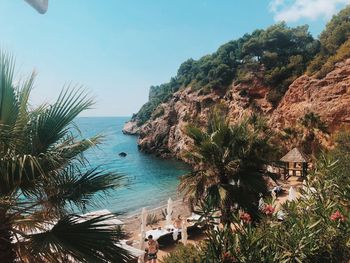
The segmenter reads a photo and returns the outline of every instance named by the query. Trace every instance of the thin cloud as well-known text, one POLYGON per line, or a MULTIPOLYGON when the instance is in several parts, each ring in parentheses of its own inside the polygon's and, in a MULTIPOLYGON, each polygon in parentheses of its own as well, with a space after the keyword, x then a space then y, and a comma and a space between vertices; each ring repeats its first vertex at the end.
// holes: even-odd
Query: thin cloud
POLYGON ((338 12, 340 8, 347 4, 350 4, 350 0, 271 0, 269 5, 269 9, 274 15, 274 20, 277 21, 295 22, 301 19, 305 19, 314 20, 321 18, 325 19, 329 19, 333 15, 338 12))

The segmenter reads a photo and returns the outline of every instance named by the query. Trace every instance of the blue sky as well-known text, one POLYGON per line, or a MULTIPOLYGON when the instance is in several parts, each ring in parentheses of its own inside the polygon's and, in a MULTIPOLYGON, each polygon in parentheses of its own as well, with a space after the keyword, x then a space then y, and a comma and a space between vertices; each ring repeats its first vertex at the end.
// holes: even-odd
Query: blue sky
POLYGON ((285 20, 292 26, 308 23, 313 34, 318 35, 331 15, 350 1, 347 0, 175 0, 49 0, 49 9, 45 15, 40 15, 22 0, 0 0, 0 47, 16 56, 17 65, 16 78, 21 79, 35 69, 38 74, 35 88, 32 94, 32 104, 36 105, 41 102, 52 102, 64 85, 70 83, 83 85, 97 101, 94 109, 83 114, 87 116, 129 116, 140 108, 147 100, 149 87, 167 81, 176 74, 177 69, 182 62, 191 57, 196 59, 206 54, 214 52, 221 44, 259 28, 264 28, 280 20, 285 20))

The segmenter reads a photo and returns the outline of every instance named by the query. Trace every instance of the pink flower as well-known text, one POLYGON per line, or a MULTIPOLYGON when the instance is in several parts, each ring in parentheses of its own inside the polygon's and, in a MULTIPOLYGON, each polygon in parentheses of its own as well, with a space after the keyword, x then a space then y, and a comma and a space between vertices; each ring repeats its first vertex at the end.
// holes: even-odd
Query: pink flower
POLYGON ((262 211, 267 215, 271 215, 275 212, 275 208, 271 205, 266 205, 263 209, 262 211))
POLYGON ((337 210, 330 216, 330 220, 333 221, 338 221, 336 220, 343 222, 347 219, 346 218, 344 215, 343 216, 339 210, 337 210))
POLYGON ((245 212, 244 212, 240 214, 240 219, 245 223, 251 223, 252 220, 250 214, 245 212))

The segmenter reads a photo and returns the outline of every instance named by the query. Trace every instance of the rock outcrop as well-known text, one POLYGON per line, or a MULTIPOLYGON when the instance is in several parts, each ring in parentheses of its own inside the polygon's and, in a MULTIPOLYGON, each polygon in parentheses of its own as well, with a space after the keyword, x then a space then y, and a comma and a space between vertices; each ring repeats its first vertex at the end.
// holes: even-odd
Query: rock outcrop
POLYGON ((132 120, 126 123, 125 124, 122 131, 124 134, 131 135, 137 135, 139 133, 140 127, 138 127, 137 122, 132 120))
POLYGON ((322 120, 326 122, 331 132, 334 131, 343 126, 347 127, 350 126, 350 59, 337 64, 334 70, 329 73, 322 79, 318 79, 304 75, 295 80, 290 87, 271 117, 271 123, 277 128, 291 126, 295 124, 299 118, 303 116, 308 112, 314 112, 318 114, 322 120))
POLYGON ((273 107, 267 99, 270 89, 261 80, 256 79, 248 83, 242 83, 231 86, 224 95, 214 92, 206 94, 201 91, 194 91, 189 87, 174 93, 170 100, 158 106, 150 120, 139 128, 133 120, 125 125, 123 132, 129 134, 139 134, 139 150, 149 153, 154 153, 162 157, 175 157, 183 160, 183 155, 191 141, 185 134, 185 127, 189 124, 206 127, 209 117, 210 109, 214 106, 223 108, 231 123, 239 121, 248 114, 255 112, 265 115, 273 128, 278 129, 292 126, 307 113, 311 111, 318 114, 329 127, 332 132, 342 126, 350 126, 350 59, 337 64, 336 68, 323 79, 317 79, 313 77, 304 75, 300 77, 293 82, 277 107, 273 107))

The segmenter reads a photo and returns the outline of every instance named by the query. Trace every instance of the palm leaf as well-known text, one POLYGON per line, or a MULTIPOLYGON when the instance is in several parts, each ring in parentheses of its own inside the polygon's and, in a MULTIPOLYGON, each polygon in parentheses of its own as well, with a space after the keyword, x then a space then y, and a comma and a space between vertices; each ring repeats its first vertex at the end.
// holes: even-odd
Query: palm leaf
POLYGON ((88 98, 85 92, 78 89, 67 89, 62 91, 56 103, 51 106, 42 109, 42 112, 36 112, 37 117, 33 125, 34 132, 33 137, 35 149, 32 150, 37 154, 46 152, 48 148, 61 139, 67 134, 69 126, 75 117, 83 111, 89 109, 93 104, 92 99, 88 98))
POLYGON ((124 249, 118 246, 118 241, 125 236, 120 229, 113 228, 110 224, 105 223, 105 221, 112 218, 112 215, 99 216, 85 221, 79 217, 71 215, 63 218, 56 223, 51 230, 41 233, 28 235, 26 243, 28 254, 25 256, 30 257, 34 260, 50 262, 59 262, 63 257, 69 261, 73 262, 73 260, 80 262, 128 262, 133 258, 124 249))
POLYGON ((48 196, 48 202, 55 207, 63 207, 67 204, 73 205, 83 210, 84 210, 87 205, 97 205, 98 200, 102 200, 106 193, 111 190, 123 186, 123 182, 124 176, 114 173, 101 170, 97 167, 86 171, 81 171, 76 166, 75 169, 71 166, 53 177, 48 179, 47 183, 43 187, 48 196))

